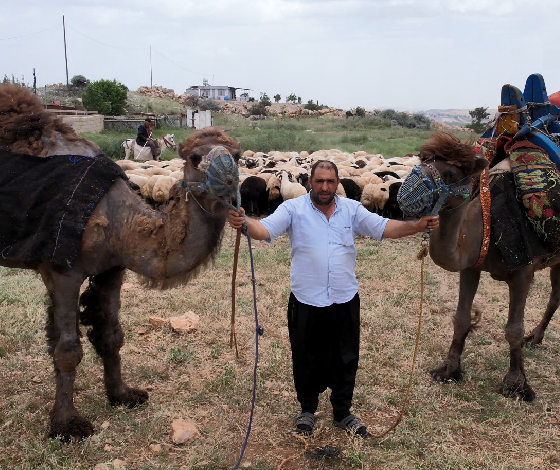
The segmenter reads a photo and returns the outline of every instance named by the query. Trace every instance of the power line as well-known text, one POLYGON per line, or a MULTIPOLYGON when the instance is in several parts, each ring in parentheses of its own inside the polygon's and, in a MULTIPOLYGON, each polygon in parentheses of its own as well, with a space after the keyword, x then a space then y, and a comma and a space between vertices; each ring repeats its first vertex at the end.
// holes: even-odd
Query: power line
POLYGON ((9 37, 5 38, 0 38, 0 41, 8 40, 17 39, 34 35, 53 30, 58 27, 56 26, 49 28, 31 33, 26 34, 18 36, 9 37))
POLYGON ((145 47, 137 47, 131 48, 119 47, 112 45, 107 44, 90 37, 71 27, 72 26, 67 26, 68 29, 72 29, 73 31, 86 38, 90 40, 103 45, 114 49, 127 50, 144 50, 147 48, 145 47))
POLYGON ((213 77, 213 74, 209 74, 197 72, 191 70, 181 66, 177 64, 171 60, 162 53, 156 50, 156 49, 152 49, 172 64, 188 72, 196 74, 203 76, 207 76, 212 75, 213 77))

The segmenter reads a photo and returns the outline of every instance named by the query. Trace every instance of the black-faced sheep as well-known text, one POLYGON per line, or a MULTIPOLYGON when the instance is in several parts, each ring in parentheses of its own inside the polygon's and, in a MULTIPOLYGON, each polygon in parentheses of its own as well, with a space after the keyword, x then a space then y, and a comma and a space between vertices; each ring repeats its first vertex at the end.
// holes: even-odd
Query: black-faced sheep
POLYGON ((340 182, 344 188, 345 193, 347 198, 353 199, 360 202, 362 191, 359 186, 354 180, 347 178, 341 178, 340 182))
POLYGON ((381 212, 381 216, 393 219, 403 219, 404 217, 403 213, 397 201, 397 194, 402 184, 402 181, 394 181, 389 183, 389 187, 388 191, 389 195, 387 200, 381 212))
POLYGON ((243 207, 247 214, 251 214, 260 217, 262 213, 266 212, 268 207, 268 201, 267 184, 265 180, 257 176, 248 176, 242 183, 240 188, 241 200, 241 206, 243 207))

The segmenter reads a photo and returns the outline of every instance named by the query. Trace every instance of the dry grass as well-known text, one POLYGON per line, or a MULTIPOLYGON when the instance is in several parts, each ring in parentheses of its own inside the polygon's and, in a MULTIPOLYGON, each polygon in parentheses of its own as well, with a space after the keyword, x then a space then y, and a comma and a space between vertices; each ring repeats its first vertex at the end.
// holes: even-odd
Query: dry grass
MULTIPOLYGON (((85 354, 76 378, 76 405, 95 425, 96 435, 72 446, 45 439, 54 393, 52 363, 46 353, 44 335, 44 290, 36 273, 0 268, 0 431, 0 467, 8 469, 90 469, 103 462, 108 469, 120 467, 115 459, 124 461, 127 469, 187 469, 208 470, 233 468, 239 456, 249 418, 255 350, 251 275, 246 243, 242 242, 238 279, 237 328, 240 358, 229 347, 230 296, 234 233, 228 228, 218 262, 185 287, 162 292, 143 290, 130 272, 123 288, 121 317, 127 340, 122 350, 124 376, 131 385, 148 388, 150 401, 136 410, 109 407, 103 392, 101 364, 87 340, 83 340, 85 354), (202 317, 199 331, 183 337, 166 328, 141 333, 151 315, 170 317, 192 310, 202 317), (173 418, 186 417, 196 422, 203 436, 191 445, 171 445, 170 428, 173 418), (154 451, 153 444, 161 444, 161 452, 154 451)), ((527 375, 538 396, 534 404, 505 399, 496 392, 508 365, 508 350, 503 331, 507 313, 507 287, 484 275, 475 302, 483 312, 481 326, 469 336, 463 359, 465 378, 461 383, 441 385, 432 381, 427 371, 440 363, 449 348, 459 275, 442 271, 427 258, 425 269, 426 283, 419 354, 409 406, 401 424, 387 437, 353 440, 331 425, 331 411, 326 393, 321 400, 317 432, 306 442, 310 448, 332 446, 340 450, 340 456, 323 461, 303 456, 304 443, 291 432, 298 409, 293 387, 285 311, 289 289, 289 246, 285 237, 271 245, 253 241, 255 261, 259 321, 266 333, 259 340, 258 388, 254 420, 242 467, 262 470, 293 469, 560 469, 559 326, 554 318, 542 346, 525 352, 527 375)), ((378 242, 359 238, 358 272, 362 305, 362 353, 353 410, 376 432, 387 428, 398 411, 407 384, 415 336, 420 287, 419 236, 403 240, 378 242)), ((527 306, 526 329, 537 323, 548 299, 548 272, 538 272, 527 306)))

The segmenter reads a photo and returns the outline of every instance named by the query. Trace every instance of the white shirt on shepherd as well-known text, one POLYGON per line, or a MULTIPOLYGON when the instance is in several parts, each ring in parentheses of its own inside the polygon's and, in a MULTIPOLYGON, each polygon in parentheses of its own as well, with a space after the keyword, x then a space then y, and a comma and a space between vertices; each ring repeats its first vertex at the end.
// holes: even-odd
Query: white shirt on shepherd
POLYGON ((358 283, 355 275, 356 251, 354 240, 355 235, 367 236, 381 241, 388 219, 370 212, 359 202, 351 199, 335 196, 336 207, 332 216, 327 220, 326 216, 313 205, 310 194, 285 201, 277 208, 275 212, 261 221, 270 234, 269 242, 283 234, 288 233, 291 246, 291 289, 297 300, 308 305, 319 307, 329 306, 335 303, 344 303, 350 301, 358 291, 358 283))

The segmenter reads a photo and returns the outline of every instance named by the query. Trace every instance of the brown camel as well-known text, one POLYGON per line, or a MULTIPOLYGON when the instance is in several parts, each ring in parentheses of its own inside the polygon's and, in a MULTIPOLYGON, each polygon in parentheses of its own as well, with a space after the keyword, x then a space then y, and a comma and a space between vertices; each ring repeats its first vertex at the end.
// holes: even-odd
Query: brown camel
MULTIPOLYGON (((434 262, 446 270, 460 273, 459 298, 454 320, 454 334, 448 354, 442 366, 430 372, 436 381, 444 382, 461 379, 461 357, 467 336, 472 328, 471 311, 482 271, 488 272, 493 279, 506 282, 509 288, 509 310, 505 333, 510 349, 510 367, 503 380, 501 393, 509 398, 518 396, 530 402, 536 397, 525 376, 522 349, 525 342, 541 343, 546 328, 560 301, 560 256, 551 255, 535 257, 527 264, 514 270, 507 269, 501 252, 497 247, 497 241, 492 232, 486 257, 479 267, 473 267, 479 259, 483 240, 483 221, 481 200, 478 195, 469 199, 455 192, 447 198, 440 212, 440 227, 430 235, 429 252, 434 262), (524 313, 526 300, 535 271, 551 267, 550 275, 552 290, 547 307, 541 322, 531 333, 524 338, 524 313)), ((487 159, 477 158, 472 143, 463 143, 450 133, 437 132, 421 148, 421 173, 435 182, 434 173, 428 164, 436 169, 445 184, 452 188, 470 182, 483 172, 488 164, 487 159)), ((407 185, 406 179, 402 186, 407 185)))
MULTIPOLYGON (((206 156, 217 145, 224 147, 234 158, 228 157, 234 170, 230 176, 228 196, 235 196, 238 184, 236 161, 239 157, 239 144, 217 128, 207 128, 195 133, 179 146, 179 153, 184 160, 185 184, 177 184, 169 202, 155 211, 134 192, 125 176, 117 178, 108 191, 100 200, 85 224, 77 257, 72 266, 55 264, 47 258, 19 260, 1 258, 0 265, 15 268, 33 269, 39 272, 46 286, 52 304, 49 308, 46 328, 49 351, 53 358, 56 383, 56 395, 52 410, 49 437, 59 436, 65 441, 79 440, 94 433, 92 423, 80 415, 73 403, 73 387, 77 368, 83 354, 80 342, 79 321, 89 327, 87 335, 103 362, 106 393, 111 404, 135 407, 149 399, 145 391, 127 386, 121 375, 120 351, 124 335, 119 322, 120 292, 126 268, 139 274, 149 286, 163 288, 186 282, 213 259, 219 248, 227 213, 227 204, 203 191, 188 186, 188 182, 205 182, 206 156), (80 288, 87 278, 90 284, 80 297, 80 288)), ((100 154, 96 145, 82 138, 52 114, 46 112, 40 102, 23 88, 3 84, 0 88, 0 149, 12 153, 20 153, 44 158, 56 155, 89 156, 100 154)), ((16 158, 4 152, 3 158, 16 158)))

